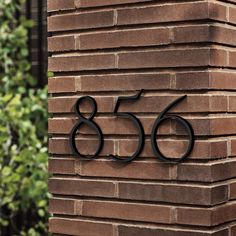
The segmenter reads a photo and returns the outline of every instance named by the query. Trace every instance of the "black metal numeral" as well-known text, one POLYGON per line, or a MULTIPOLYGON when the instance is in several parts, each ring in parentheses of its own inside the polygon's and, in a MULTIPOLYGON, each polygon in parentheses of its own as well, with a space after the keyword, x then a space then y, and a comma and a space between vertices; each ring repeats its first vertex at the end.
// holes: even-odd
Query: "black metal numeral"
MULTIPOLYGON (((177 99, 167 106, 160 114, 155 121, 151 134, 151 142, 153 151, 156 156, 163 161, 174 162, 174 163, 183 161, 190 155, 194 147, 195 140, 194 131, 190 123, 185 119, 179 116, 175 115, 167 115, 170 109, 177 105, 180 102, 188 96, 186 95, 177 99), (186 151, 182 156, 178 158, 172 157, 166 157, 160 150, 157 143, 157 132, 160 126, 167 120, 174 120, 178 123, 183 126, 186 131, 189 137, 189 142, 188 147, 186 151)), ((75 111, 79 119, 78 123, 75 125, 71 131, 69 139, 71 148, 74 154, 83 158, 88 159, 93 159, 97 157, 102 149, 104 143, 103 134, 100 128, 93 120, 93 119, 97 112, 97 104, 93 97, 87 96, 79 98, 75 105, 75 111), (94 155, 85 155, 81 154, 76 146, 76 133, 84 123, 96 131, 99 141, 98 147, 94 155), (93 110, 89 117, 87 118, 82 115, 80 111, 80 106, 83 100, 87 100, 91 102, 93 110)), ((130 119, 138 130, 139 139, 139 143, 137 148, 134 154, 130 157, 120 157, 112 154, 109 156, 118 161, 126 163, 126 162, 130 162, 137 158, 142 151, 144 147, 145 141, 145 135, 143 127, 139 119, 133 114, 129 112, 118 112, 121 101, 138 100, 143 92, 141 89, 136 95, 130 96, 124 96, 118 97, 113 114, 118 117, 122 117, 130 119)))
POLYGON ((76 103, 75 106, 75 111, 79 119, 78 123, 75 125, 71 131, 69 139, 70 145, 73 152, 73 154, 77 155, 80 157, 88 159, 92 159, 96 158, 99 154, 103 147, 104 140, 103 138, 103 134, 100 128, 93 120, 93 119, 97 112, 97 104, 93 97, 88 96, 84 96, 80 98, 79 98, 76 103), (99 138, 99 142, 98 147, 94 155, 84 155, 80 153, 76 146, 76 133, 83 124, 85 124, 95 130, 99 138), (91 102, 93 109, 93 110, 91 114, 88 118, 84 117, 80 111, 80 106, 83 100, 87 100, 86 99, 91 102))
POLYGON ((121 117, 129 118, 134 124, 138 130, 139 136, 139 143, 137 149, 134 154, 130 157, 121 157, 113 155, 109 155, 113 158, 118 161, 123 162, 129 162, 133 161, 136 157, 138 157, 141 152, 143 149, 145 141, 145 135, 143 127, 139 119, 131 113, 129 112, 118 112, 119 107, 122 100, 126 100, 124 101, 131 100, 138 100, 143 92, 143 90, 142 89, 139 93, 133 96, 126 96, 118 97, 116 105, 114 111, 114 115, 121 117))
POLYGON ((195 140, 194 139, 194 131, 192 127, 188 121, 183 118, 179 116, 173 115, 166 115, 166 114, 169 110, 180 102, 187 97, 186 95, 177 99, 173 102, 166 108, 162 111, 156 120, 153 127, 151 135, 151 141, 154 154, 159 158, 164 161, 173 162, 180 162, 186 159, 191 153, 193 149, 195 140), (170 158, 163 155, 158 146, 157 141, 157 132, 161 124, 168 120, 174 120, 178 123, 184 127, 188 134, 189 138, 189 144, 187 149, 185 153, 182 157, 178 158, 170 158))

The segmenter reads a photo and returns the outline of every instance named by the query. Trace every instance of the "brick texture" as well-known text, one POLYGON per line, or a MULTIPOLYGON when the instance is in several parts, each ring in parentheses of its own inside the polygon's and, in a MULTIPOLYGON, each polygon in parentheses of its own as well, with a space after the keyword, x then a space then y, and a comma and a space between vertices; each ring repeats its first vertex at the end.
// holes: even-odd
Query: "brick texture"
MULTIPOLYGON (((50 97, 48 103, 50 116, 48 124, 50 157, 48 170, 52 177, 49 180, 50 199, 49 210, 52 215, 49 221, 49 231, 56 236, 129 236, 133 235, 150 236, 236 236, 236 97, 234 93, 236 89, 236 0, 217 1, 203 0, 159 1, 143 0, 48 0, 48 47, 49 55, 48 68, 55 74, 48 81, 50 97), (151 133, 153 125, 159 114, 173 101, 186 94, 187 98, 172 108, 168 114, 178 115, 188 120, 194 130, 196 139, 193 152, 182 164, 164 163, 154 155, 151 144, 151 133), (86 95, 93 96, 97 103, 97 113, 93 120, 101 127, 104 137, 104 145, 97 160, 90 161, 74 156, 69 144, 69 132, 79 120, 73 107, 78 98, 86 95), (145 133, 145 146, 139 157, 129 164, 121 164, 110 158, 110 154, 129 157, 135 152, 139 142, 136 128, 129 119, 114 116, 113 112, 118 96, 134 95, 143 88, 144 92, 138 101, 122 101, 119 111, 132 113, 139 118, 143 125, 145 133)), ((168 157, 178 158, 185 153, 189 141, 185 130, 172 119, 162 124, 158 132, 158 147, 168 157)), ((76 138, 76 143, 81 153, 88 155, 95 153, 98 143, 96 132, 84 124, 80 129, 76 138)), ((91 112, 91 104, 85 101, 80 105, 80 111, 87 117, 91 112)))

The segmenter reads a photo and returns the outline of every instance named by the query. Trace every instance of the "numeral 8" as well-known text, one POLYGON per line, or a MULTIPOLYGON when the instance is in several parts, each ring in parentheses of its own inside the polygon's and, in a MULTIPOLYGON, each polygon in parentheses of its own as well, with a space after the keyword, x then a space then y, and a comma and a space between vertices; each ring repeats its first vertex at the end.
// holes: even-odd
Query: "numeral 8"
POLYGON ((103 138, 103 134, 100 128, 93 120, 93 119, 97 112, 97 104, 93 97, 88 96, 84 96, 84 97, 79 98, 75 105, 75 109, 76 113, 79 118, 79 119, 78 123, 74 126, 70 133, 69 141, 70 139, 70 144, 73 154, 80 156, 80 157, 88 159, 92 159, 96 158, 99 154, 103 147, 104 140, 103 138), (94 129, 99 137, 99 144, 97 149, 94 155, 91 156, 87 156, 80 153, 76 146, 76 134, 78 129, 84 124, 85 124, 94 129), (83 100, 87 100, 90 101, 93 107, 93 110, 91 114, 88 118, 85 118, 81 113, 79 108, 83 100))

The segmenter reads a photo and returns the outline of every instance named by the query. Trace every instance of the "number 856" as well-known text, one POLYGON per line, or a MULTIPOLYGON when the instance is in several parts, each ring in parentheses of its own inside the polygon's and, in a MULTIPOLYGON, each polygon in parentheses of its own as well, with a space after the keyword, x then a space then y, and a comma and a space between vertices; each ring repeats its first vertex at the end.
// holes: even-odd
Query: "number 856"
MULTIPOLYGON (((163 161, 172 162, 180 162, 186 159, 191 153, 194 147, 194 143, 195 139, 194 131, 190 123, 185 119, 179 116, 175 115, 167 115, 168 111, 175 106, 180 102, 188 96, 186 95, 180 97, 167 106, 159 115, 155 121, 152 129, 151 136, 151 142, 153 151, 156 157, 163 161), (182 126, 186 131, 188 135, 189 139, 189 143, 186 152, 179 158, 174 158, 166 157, 160 150, 157 143, 157 132, 161 124, 168 120, 174 120, 182 126)), ((83 96, 76 101, 75 107, 75 111, 79 119, 78 121, 71 131, 69 139, 70 144, 73 154, 74 154, 85 159, 92 159, 97 158, 103 147, 104 141, 103 134, 100 128, 93 120, 93 119, 97 112, 97 104, 94 98, 87 96, 83 96), (76 145, 76 134, 79 129, 84 123, 95 130, 99 138, 99 142, 98 147, 94 155, 89 156, 80 153, 76 145), (80 105, 84 100, 88 100, 92 104, 93 110, 88 118, 84 117, 80 110, 80 105)), ((136 95, 132 96, 124 96, 118 97, 113 113, 115 116, 130 119, 138 130, 139 140, 138 146, 134 154, 130 157, 121 157, 113 155, 109 156, 116 160, 122 162, 130 162, 137 158, 142 151, 144 147, 145 141, 145 135, 143 126, 139 119, 133 114, 129 112, 118 112, 119 106, 122 101, 133 100, 138 100, 141 96, 144 90, 140 90, 136 95)))

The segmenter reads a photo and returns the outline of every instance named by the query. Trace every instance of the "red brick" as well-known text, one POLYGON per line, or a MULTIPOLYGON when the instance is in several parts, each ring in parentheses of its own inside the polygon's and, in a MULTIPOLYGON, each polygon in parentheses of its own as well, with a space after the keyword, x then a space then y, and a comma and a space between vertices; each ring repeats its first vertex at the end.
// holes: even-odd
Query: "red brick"
POLYGON ((219 65, 224 67, 227 63, 227 55, 226 51, 222 50, 211 49, 203 48, 198 49, 186 49, 158 51, 129 52, 125 53, 119 53, 119 59, 118 66, 120 69, 137 68, 162 68, 169 67, 189 67, 193 66, 195 67, 212 65, 213 66, 219 65))
POLYGON ((210 54, 210 58, 209 65, 212 66, 217 66, 224 67, 228 66, 228 55, 227 51, 223 50, 215 49, 211 49, 210 54))
POLYGON ((180 27, 182 26, 174 27, 173 30, 174 37, 173 42, 176 43, 190 43, 205 42, 205 43, 209 42, 213 42, 231 45, 231 46, 235 45, 235 41, 232 39, 234 39, 236 35, 236 31, 233 27, 225 26, 219 26, 207 24, 203 24, 205 25, 198 25, 186 26, 180 27))
POLYGON ((108 223, 101 223, 94 221, 82 220, 78 219, 51 218, 49 222, 49 232, 56 234, 56 233, 70 235, 79 236, 83 235, 90 236, 102 236, 100 235, 107 236, 113 236, 113 225, 108 223))
POLYGON ((234 202, 230 202, 226 204, 218 207, 213 211, 213 218, 212 216, 213 225, 217 225, 228 222, 234 221, 236 218, 236 203, 234 202))
POLYGON ((231 134, 235 134, 236 130, 236 117, 232 117, 228 116, 230 117, 220 117, 211 119, 211 134, 216 135, 222 135, 231 134))
POLYGON ((211 19, 217 20, 221 21, 226 22, 228 21, 227 16, 227 7, 223 5, 216 3, 209 2, 208 5, 208 17, 211 19))
MULTIPOLYGON (((219 117, 199 118, 188 117, 187 119, 191 124, 194 130, 195 134, 195 135, 199 135, 203 136, 210 135, 214 136, 219 135, 234 134, 236 131, 236 129, 234 129, 236 123, 236 118, 232 116, 226 117, 218 116, 219 117)), ((176 125, 176 131, 175 131, 178 135, 186 133, 185 132, 182 126, 178 125, 176 125)))
MULTIPOLYGON (((228 156, 227 153, 227 142, 224 140, 213 140, 209 141, 197 140, 195 142, 195 146, 192 153, 188 158, 191 159, 206 159, 204 160, 211 159, 224 158, 228 156)), ((180 157, 187 150, 188 140, 180 140, 172 139, 168 138, 167 140, 159 138, 158 143, 159 148, 166 156, 171 157, 180 157)), ((131 156, 134 152, 138 146, 138 140, 131 140, 125 139, 123 140, 118 140, 118 148, 119 146, 118 154, 121 156, 131 156)), ((140 157, 154 157, 153 151, 151 145, 151 141, 146 139, 144 149, 140 155, 140 157)))
POLYGON ((105 161, 98 160, 94 161, 78 161, 77 164, 79 171, 80 176, 93 177, 113 177, 117 178, 136 179, 162 180, 169 180, 175 178, 175 170, 172 165, 165 163, 161 163, 157 161, 147 161, 149 162, 141 161, 134 162, 127 164, 121 164, 116 161, 105 161))
POLYGON ((229 140, 231 141, 230 145, 231 149, 230 152, 230 156, 236 156, 236 140, 234 139, 229 140))
POLYGON ((233 27, 225 26, 224 27, 220 26, 210 26, 210 40, 211 42, 215 42, 225 44, 232 45, 230 46, 236 45, 234 38, 236 37, 236 31, 233 27))
MULTIPOLYGON (((200 118, 186 117, 186 120, 189 121, 193 128, 196 136, 200 136, 230 134, 234 134, 236 131, 233 127, 235 127, 236 118, 230 117, 200 118)), ((102 131, 104 135, 137 135, 137 129, 133 124, 131 120, 127 119, 115 118, 108 117, 104 118, 95 118, 94 121, 98 124, 102 131)), ((49 119, 49 133, 65 134, 69 134, 76 121, 75 119, 67 119, 56 118, 52 119, 49 119)), ((186 132, 182 126, 178 124, 169 122, 161 126, 159 130, 159 134, 163 134, 168 135, 172 134, 177 135, 186 135, 186 132)), ((140 118, 140 120, 143 125, 146 134, 150 134, 153 127, 154 122, 157 117, 149 117, 147 118, 140 118)), ((78 133, 83 134, 96 134, 95 131, 88 127, 83 126, 78 133)))
POLYGON ((178 180, 192 181, 213 182, 220 181, 233 178, 235 177, 235 172, 234 170, 236 166, 236 161, 232 160, 220 160, 215 162, 207 164, 201 164, 193 163, 195 164, 184 163, 178 166, 178 174, 177 176, 178 180))
POLYGON ((235 90, 236 84, 235 80, 236 76, 236 73, 228 71, 204 71, 206 72, 200 71, 194 71, 190 72, 184 72, 176 73, 176 87, 174 87, 178 90, 200 90, 198 89, 210 90, 214 89, 221 90, 227 89, 228 90, 235 90))
POLYGON ((156 89, 160 90, 171 89, 171 75, 166 73, 140 73, 138 74, 127 74, 95 75, 72 77, 59 77, 49 78, 49 92, 53 93, 66 92, 89 91, 113 91, 132 90, 130 91, 145 89, 151 90, 156 89))
POLYGON ((77 8, 95 7, 104 6, 118 5, 131 3, 148 2, 152 0, 113 0, 112 2, 109 0, 89 1, 91 0, 75 0, 75 1, 77 8))
MULTIPOLYGON (((75 107, 76 101, 81 97, 77 96, 75 97, 69 96, 71 97, 61 97, 53 98, 49 99, 48 106, 48 111, 51 113, 75 113, 75 107)), ((113 97, 97 97, 93 96, 97 104, 98 113, 99 112, 113 112, 114 102, 115 104, 115 98, 113 97)), ((80 109, 81 112, 85 112, 86 113, 91 112, 91 103, 88 101, 84 100, 81 104, 80 109)))
MULTIPOLYGON (((192 153, 188 158, 193 159, 215 159, 220 158, 227 157, 227 145, 226 141, 214 141, 208 142, 197 140, 195 144, 195 147, 192 153)), ((137 148, 138 144, 137 140, 114 139, 113 141, 109 140, 105 140, 104 147, 102 151, 101 155, 106 156, 110 154, 115 154, 113 149, 115 143, 118 149, 117 155, 122 156, 131 156, 137 148)), ((172 141, 168 140, 162 140, 158 142, 158 144, 161 150, 165 148, 164 154, 171 157, 179 157, 186 149, 187 141, 177 141, 173 139, 172 141), (181 146, 181 149, 178 147, 181 146), (181 144, 184 143, 184 145, 181 144)), ((68 172, 72 174, 74 173, 74 164, 73 159, 63 159, 54 159, 50 160, 49 165, 49 170, 54 173, 66 173, 68 172), (61 163, 65 163, 62 167, 60 163, 61 163)), ((68 140, 64 139, 49 139, 49 149, 50 153, 61 154, 71 154, 71 150, 69 148, 67 144, 68 140)), ((89 154, 93 153, 95 148, 97 148, 97 140, 81 140, 77 142, 81 152, 89 154)), ((145 146, 143 151, 140 156, 140 158, 147 157, 152 157, 156 159, 158 157, 155 157, 151 146, 150 140, 145 142, 145 146)))
POLYGON ((48 12, 56 11, 61 10, 66 10, 73 9, 75 8, 74 1, 75 0, 65 0, 67 1, 61 0, 48 0, 47 3, 47 8, 48 12))
MULTIPOLYGON (((171 111, 172 112, 184 113, 187 112, 214 112, 218 111, 223 112, 227 111, 227 97, 220 95, 199 95, 201 96, 188 95, 188 97, 180 103, 175 106, 171 111)), ((175 95, 159 95, 157 96, 143 96, 137 101, 124 101, 121 103, 119 111, 124 112, 141 113, 156 112, 160 112, 166 108, 169 104, 181 96, 175 95)), ((49 101, 49 105, 48 110, 53 113, 57 113, 64 112, 62 113, 70 112, 74 112, 74 105, 78 97, 73 97, 65 97, 51 98, 49 101)), ((112 112, 115 105, 116 97, 98 97, 92 96, 96 101, 98 105, 98 112, 112 112)), ((81 105, 81 111, 86 112, 91 111, 90 104, 86 103, 81 105)))
POLYGON ((236 73, 235 73, 232 71, 226 72, 228 71, 211 71, 209 72, 210 80, 210 88, 214 89, 223 90, 225 89, 230 90, 235 90, 236 86, 236 73))
POLYGON ((49 212, 53 214, 59 214, 72 215, 76 215, 77 213, 76 205, 76 201, 71 199, 53 198, 49 200, 49 212))
POLYGON ((213 208, 206 209, 202 208, 177 208, 177 223, 187 225, 194 225, 201 226, 199 225, 206 226, 214 226, 231 221, 235 220, 236 218, 236 204, 234 203, 228 203, 226 204, 221 206, 217 206, 213 208))
POLYGON ((227 21, 227 10, 225 6, 218 4, 198 2, 199 3, 188 3, 161 5, 146 7, 138 8, 124 9, 118 10, 118 25, 140 24, 149 23, 161 23, 166 22, 185 21, 194 20, 209 19, 213 19, 223 21, 227 21))
POLYGON ((196 26, 183 26, 185 27, 178 26, 173 28, 173 33, 174 37, 173 42, 176 43, 185 43, 204 42, 208 42, 210 39, 209 33, 210 35, 209 25, 198 25, 196 26))
POLYGON ((189 20, 195 20, 204 19, 208 18, 208 12, 207 14, 208 9, 207 4, 203 3, 188 3, 184 4, 178 4, 164 5, 160 5, 148 7, 136 8, 124 9, 118 10, 118 25, 142 24, 147 23, 156 23, 169 22, 189 20))
POLYGON ((229 194, 230 192, 229 197, 231 199, 236 199, 236 183, 234 182, 230 184, 229 185, 229 194))
POLYGON ((235 112, 236 104, 236 96, 228 96, 229 103, 228 107, 228 111, 231 112, 235 112))
POLYGON ((236 8, 234 7, 230 7, 229 10, 229 22, 235 24, 236 24, 236 8))
MULTIPOLYGON (((186 112, 200 112, 221 111, 227 111, 227 96, 203 96, 205 95, 196 96, 188 95, 188 97, 172 109, 171 108, 171 112, 185 113, 186 112)), ((124 112, 128 112, 128 111, 136 113, 139 112, 143 112, 148 113, 149 111, 154 112, 160 112, 166 108, 169 104, 181 96, 172 96, 164 95, 162 96, 149 96, 141 97, 138 101, 134 103, 129 102, 125 102, 121 106, 120 111, 124 112)))
POLYGON ((197 205, 210 206, 225 202, 228 200, 227 189, 227 185, 218 185, 210 186, 196 185, 176 184, 163 183, 161 184, 147 183, 141 182, 143 183, 137 183, 119 182, 118 185, 119 198, 123 199, 144 201, 159 202, 182 204, 197 205))
POLYGON ((72 92, 76 92, 77 88, 76 84, 75 77, 53 77, 48 79, 48 87, 49 93, 55 93, 72 92))
POLYGON ((137 235, 148 236, 158 236, 156 235, 165 236, 228 236, 228 229, 208 230, 200 230, 177 228, 170 228, 164 227, 160 228, 147 226, 139 226, 132 225, 134 226, 128 225, 121 225, 123 226, 119 226, 119 236, 137 235))
MULTIPOLYGON (((206 136, 210 135, 212 136, 228 134, 235 134, 236 130, 236 117, 209 117, 211 118, 199 117, 195 118, 182 116, 184 118, 190 123, 194 130, 196 136, 206 136)), ((100 127, 104 135, 137 135, 137 129, 133 124, 131 120, 123 118, 104 117, 94 118, 94 120, 100 127)), ((49 120, 49 133, 68 134, 71 130, 76 121, 75 119, 68 119, 54 118, 49 120)), ((182 126, 174 122, 164 124, 160 127, 159 134, 163 134, 168 135, 172 134, 175 135, 186 135, 186 132, 182 126)), ((153 127, 154 121, 156 120, 157 116, 155 117, 150 117, 140 118, 140 120, 143 125, 146 135, 150 134, 153 127)), ((79 133, 84 134, 95 134, 95 131, 87 127, 81 127, 79 133)))
POLYGON ((200 71, 194 72, 196 71, 192 71, 190 72, 182 72, 176 73, 176 77, 175 88, 177 90, 202 90, 211 89, 210 83, 209 80, 210 80, 209 78, 210 76, 208 71, 200 71))
POLYGON ((51 52, 55 52, 66 51, 75 50, 76 48, 75 41, 75 37, 73 36, 61 36, 57 37, 49 37, 48 40, 48 51, 51 52))
MULTIPOLYGON (((130 119, 121 118, 105 117, 95 118, 94 121, 98 124, 102 131, 104 135, 137 135, 138 133, 137 129, 134 125, 130 119)), ((68 119, 54 118, 49 120, 48 124, 49 133, 54 134, 69 134, 73 127, 76 123, 76 119, 68 119)), ((153 124, 156 117, 154 118, 141 118, 140 120, 142 123, 146 132, 146 134, 150 134, 152 129, 153 124)), ((170 122, 167 122, 160 127, 159 134, 173 134, 174 132, 171 126, 170 122)), ((96 131, 86 126, 80 128, 79 133, 82 134, 96 134, 96 131)), ((207 122, 202 122, 204 127, 208 125, 207 122)), ((206 130, 199 130, 202 132, 206 132, 206 130)), ((180 134, 182 134, 182 130, 179 130, 180 134)), ((195 125, 198 126, 198 124, 195 125)))
POLYGON ((86 196, 107 197, 115 197, 115 183, 110 181, 103 181, 89 180, 85 180, 73 178, 53 178, 49 180, 49 191, 53 194, 67 195, 86 196))
MULTIPOLYGON (((69 159, 58 159, 51 159, 49 163, 51 164, 49 169, 51 173, 70 174, 79 174, 83 176, 93 176, 112 177, 144 179, 168 179, 172 178, 172 170, 171 166, 165 163, 161 163, 156 161, 148 161, 146 162, 142 161, 134 162, 128 165, 124 165, 120 166, 118 162, 103 161, 83 162, 79 160, 76 163, 76 168, 74 161, 69 159), (141 168, 146 170, 146 173, 133 171, 131 169, 141 168)), ((212 164, 198 164, 196 163, 192 164, 186 163, 178 166, 177 177, 178 180, 202 182, 213 182, 220 181, 228 179, 235 177, 234 170, 236 163, 232 160, 224 161, 224 165, 222 165, 222 161, 218 161, 212 164)))
POLYGON ((76 173, 75 166, 75 160, 70 158, 61 158, 55 159, 57 158, 53 158, 49 159, 49 169, 48 167, 49 173, 52 173, 57 174, 55 173, 62 174, 74 174, 76 173))
POLYGON ((52 16, 48 17, 48 30, 49 32, 60 31, 75 30, 80 29, 97 28, 110 27, 114 25, 113 21, 114 15, 113 11, 101 11, 97 12, 81 13, 67 14, 52 16))
POLYGON ((155 29, 150 29, 129 30, 117 31, 112 31, 101 33, 97 33, 81 34, 77 39, 79 47, 78 49, 83 50, 97 49, 110 48, 131 47, 144 46, 154 46, 161 45, 170 44, 170 40, 169 31, 167 28, 159 28, 155 29))
POLYGON ((200 208, 183 208, 177 207, 176 211, 177 217, 177 224, 188 225, 207 226, 211 226, 212 224, 212 216, 213 210, 210 208, 204 208, 206 209, 200 208))
POLYGON ((93 217, 106 218, 117 219, 137 221, 149 222, 160 223, 170 223, 173 221, 172 216, 173 212, 173 208, 169 206, 165 206, 150 204, 125 203, 103 201, 83 201, 82 206, 81 212, 82 216, 93 217))
POLYGON ((236 68, 236 52, 235 51, 231 51, 230 53, 229 51, 229 66, 234 68, 235 66, 236 68))
MULTIPOLYGON (((69 144, 69 139, 67 138, 54 138, 49 140, 49 153, 54 154, 72 154, 72 151, 69 144)), ((80 149, 81 153, 86 154, 92 154, 97 147, 97 140, 96 138, 90 139, 92 138, 88 139, 81 138, 76 140, 76 145, 80 147, 80 149)), ((104 142, 104 146, 102 150, 100 155, 108 155, 114 153, 114 141, 109 139, 110 140, 105 139, 104 142)))
POLYGON ((49 71, 56 72, 74 71, 95 70, 107 69, 111 69, 115 68, 115 55, 109 54, 105 54, 107 55, 86 55, 74 56, 54 57, 50 57, 48 63, 48 65, 49 71))
POLYGON ((144 89, 149 90, 157 89, 162 90, 171 89, 171 75, 168 73, 131 73, 127 74, 124 74, 95 76, 81 76, 81 91, 95 91, 95 89, 102 91, 116 91, 131 90, 131 91, 144 89))

